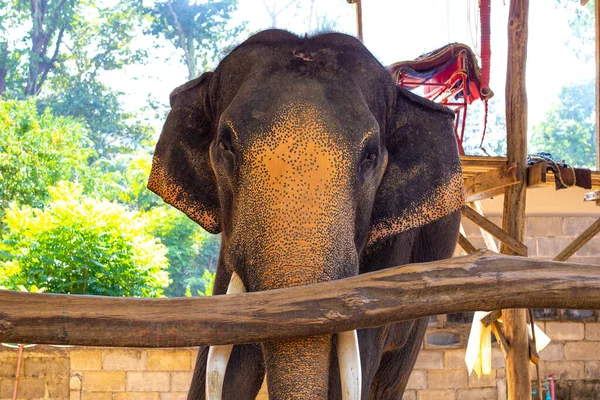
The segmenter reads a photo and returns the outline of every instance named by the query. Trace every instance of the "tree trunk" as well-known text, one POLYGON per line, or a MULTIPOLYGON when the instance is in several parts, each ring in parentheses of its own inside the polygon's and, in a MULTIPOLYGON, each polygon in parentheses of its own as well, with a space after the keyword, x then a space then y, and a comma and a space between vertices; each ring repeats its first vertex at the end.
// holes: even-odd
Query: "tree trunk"
POLYGON ((49 73, 57 59, 60 47, 68 22, 64 21, 59 21, 59 14, 68 12, 64 7, 73 7, 72 2, 65 6, 67 0, 60 0, 54 7, 52 11, 48 10, 48 4, 47 0, 30 0, 31 7, 30 12, 32 23, 30 56, 27 81, 24 94, 27 96, 33 96, 38 94, 49 73), (54 50, 51 56, 48 55, 48 47, 53 36, 57 32, 54 50))

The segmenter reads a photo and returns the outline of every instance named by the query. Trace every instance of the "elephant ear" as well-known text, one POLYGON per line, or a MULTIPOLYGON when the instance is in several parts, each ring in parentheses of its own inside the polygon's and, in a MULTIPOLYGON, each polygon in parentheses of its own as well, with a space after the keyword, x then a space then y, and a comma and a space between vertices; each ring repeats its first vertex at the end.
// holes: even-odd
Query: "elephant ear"
POLYGON ((209 150, 212 139, 211 122, 207 112, 207 88, 212 73, 207 72, 177 88, 170 95, 171 110, 168 115, 156 147, 147 187, 161 197, 165 201, 178 209, 211 233, 219 233, 221 228, 218 196, 215 176, 210 161, 209 150))
POLYGON ((392 120, 392 127, 387 137, 388 165, 375 199, 369 244, 373 244, 390 236, 425 225, 444 217, 464 206, 464 192, 461 165, 453 127, 454 113, 446 107, 439 105, 398 87, 396 95, 395 115, 392 120))

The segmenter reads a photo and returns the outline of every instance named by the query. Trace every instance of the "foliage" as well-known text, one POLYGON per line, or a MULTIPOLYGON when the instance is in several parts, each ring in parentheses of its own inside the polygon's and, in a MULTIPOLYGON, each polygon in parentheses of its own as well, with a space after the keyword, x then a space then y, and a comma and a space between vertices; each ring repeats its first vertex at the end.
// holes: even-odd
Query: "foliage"
POLYGON ((571 48, 577 57, 586 61, 590 61, 594 59, 595 53, 595 27, 594 18, 595 0, 590 0, 585 6, 581 6, 579 2, 568 0, 555 0, 555 5, 565 11, 572 34, 567 36, 565 43, 567 47, 571 48))
MULTIPOLYGON (((147 45, 135 39, 152 24, 153 35, 165 37, 178 47, 181 42, 173 20, 166 16, 161 23, 160 4, 145 10, 139 2, 123 0, 34 0, 28 1, 0 0, 0 96, 5 100, 0 103, 0 285, 12 289, 75 293, 146 296, 183 295, 187 286, 197 294, 209 291, 210 274, 203 274, 207 266, 214 269, 218 255, 220 237, 207 234, 193 222, 145 188, 150 168, 150 155, 144 153, 154 133, 149 124, 139 116, 158 106, 150 101, 144 110, 126 111, 122 103, 123 94, 115 83, 128 66, 148 63, 147 45), (165 268, 169 269, 177 280, 168 288, 165 268)), ((197 73, 203 71, 216 56, 218 47, 229 41, 242 28, 229 28, 229 18, 237 5, 236 0, 210 0, 201 4, 174 3, 186 25, 183 39, 190 46, 181 48, 194 54, 197 73)))
POLYGON ((465 138, 463 145, 466 154, 473 155, 480 155, 503 156, 506 154, 506 124, 504 107, 496 96, 488 101, 488 107, 487 124, 484 141, 482 146, 484 151, 480 147, 484 126, 485 111, 483 102, 479 101, 469 106, 468 110, 465 133, 465 138))
POLYGON ((4 268, 10 271, 1 284, 8 287, 20 285, 42 287, 46 292, 97 295, 159 297, 168 283, 166 248, 156 239, 147 233, 142 219, 135 213, 130 212, 115 203, 93 200, 82 195, 82 186, 73 183, 61 182, 56 186, 49 189, 51 200, 44 210, 23 206, 19 206, 14 203, 8 208, 6 218, 9 230, 3 237, 2 243, 3 257, 2 263, 4 268))
POLYGON ((109 158, 115 154, 138 148, 140 144, 149 139, 153 133, 148 125, 140 121, 136 114, 124 111, 119 98, 124 94, 100 81, 100 76, 108 71, 120 70, 130 64, 145 62, 147 53, 141 49, 134 50, 132 44, 136 33, 140 30, 139 25, 141 16, 131 2, 121 1, 110 7, 86 6, 87 13, 80 13, 75 17, 69 50, 63 54, 62 62, 56 66, 53 78, 43 96, 42 107, 50 106, 54 114, 79 118, 89 127, 91 133, 90 138, 99 158, 109 158))
MULTIPOLYGON (((213 292, 213 288, 216 275, 216 273, 206 269, 202 275, 201 279, 204 283, 205 291, 197 290, 198 296, 212 296, 213 292)), ((192 297, 191 288, 190 284, 186 288, 185 297, 192 297)))
POLYGON ((167 257, 169 261, 169 274, 174 282, 164 291, 168 297, 177 297, 184 296, 186 292, 186 287, 190 286, 194 293, 207 290, 207 278, 202 273, 209 268, 215 269, 219 248, 218 237, 210 234, 203 230, 194 222, 182 213, 174 208, 166 204, 159 207, 152 208, 146 215, 149 221, 150 231, 154 236, 158 237, 168 250, 167 257))
POLYGON ((100 77, 104 73, 121 69, 127 65, 145 60, 145 53, 141 50, 133 50, 132 42, 140 27, 141 17, 131 2, 123 0, 111 4, 84 0, 32 0, 28 2, 14 2, 10 0, 0 0, 0 7, 6 7, 8 11, 0 14, 0 30, 13 40, 0 40, 0 94, 8 98, 21 98, 39 95, 43 99, 38 104, 42 110, 51 104, 54 115, 78 117, 91 131, 90 137, 98 157, 106 157, 130 148, 138 148, 140 142, 152 137, 147 125, 137 120, 136 115, 124 111, 119 99, 122 93, 102 83, 100 77))
POLYGON ((190 2, 189 0, 163 0, 155 2, 154 7, 142 7, 152 18, 150 33, 158 37, 163 37, 171 42, 175 47, 183 52, 182 59, 188 70, 188 79, 193 79, 209 68, 213 64, 220 49, 225 47, 243 30, 244 26, 231 27, 229 23, 230 18, 237 7, 237 0, 211 0, 190 2))
POLYGON ((94 159, 105 159, 113 157, 118 154, 130 152, 149 140, 153 132, 148 125, 138 120, 137 115, 124 111, 119 100, 121 93, 113 90, 96 80, 81 80, 77 77, 65 77, 65 79, 57 80, 52 85, 53 92, 43 97, 38 103, 40 111, 49 107, 54 115, 67 116, 76 118, 89 128, 91 144, 97 155, 94 159))
POLYGON ((151 168, 152 155, 138 152, 138 154, 122 155, 109 160, 101 160, 97 162, 94 169, 97 173, 94 177, 96 181, 100 180, 101 182, 97 184, 95 196, 99 198, 106 198, 114 200, 134 210, 148 211, 153 207, 159 206, 164 204, 162 200, 145 187, 147 183, 151 168))
POLYGON ((533 135, 531 139, 531 144, 535 152, 544 151, 552 153, 557 160, 562 160, 574 167, 584 167, 595 168, 595 87, 593 80, 561 88, 559 96, 559 102, 554 104, 553 108, 546 114, 545 120, 533 128, 533 135))
POLYGON ((36 103, 34 99, 26 101, 13 100, 0 102, 0 209, 5 209, 10 202, 41 208, 49 198, 46 188, 62 180, 81 181, 86 171, 88 159, 94 154, 92 149, 86 146, 88 132, 82 125, 68 118, 52 116, 48 111, 38 115, 36 108, 36 103))
MULTIPOLYGON (((4 67, 10 66, 13 73, 7 83, 8 89, 29 96, 37 95, 55 64, 59 60, 65 37, 72 30, 74 18, 80 10, 78 0, 40 0, 20 1, 0 0, 0 8, 5 11, 0 15, 0 23, 3 30, 16 26, 27 26, 28 31, 21 41, 9 42, 7 34, 2 42, 10 63, 4 67)), ((0 76, 6 72, 0 70, 0 76)))

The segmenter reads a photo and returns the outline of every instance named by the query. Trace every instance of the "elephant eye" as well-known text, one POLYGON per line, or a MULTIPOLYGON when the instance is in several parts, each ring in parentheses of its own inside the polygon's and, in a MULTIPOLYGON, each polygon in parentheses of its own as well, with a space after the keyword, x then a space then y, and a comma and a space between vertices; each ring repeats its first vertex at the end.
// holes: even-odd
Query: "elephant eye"
POLYGON ((375 151, 370 151, 368 152, 367 152, 364 159, 363 160, 363 164, 367 164, 374 165, 376 162, 378 158, 378 153, 375 151))
POLYGON ((229 151, 230 149, 228 145, 223 142, 220 142, 219 145, 220 149, 224 151, 229 151))

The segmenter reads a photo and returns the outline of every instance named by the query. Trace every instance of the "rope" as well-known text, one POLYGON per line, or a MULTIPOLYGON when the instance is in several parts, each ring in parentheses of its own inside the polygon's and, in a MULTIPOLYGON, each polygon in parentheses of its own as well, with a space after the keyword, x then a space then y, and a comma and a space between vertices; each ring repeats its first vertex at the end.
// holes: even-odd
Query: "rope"
POLYGON ((489 155, 483 146, 487 129, 488 115, 488 99, 483 100, 484 106, 484 120, 483 131, 481 141, 479 147, 483 152, 489 155))

